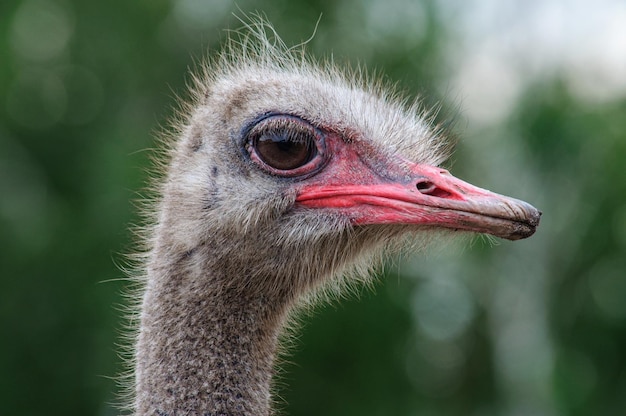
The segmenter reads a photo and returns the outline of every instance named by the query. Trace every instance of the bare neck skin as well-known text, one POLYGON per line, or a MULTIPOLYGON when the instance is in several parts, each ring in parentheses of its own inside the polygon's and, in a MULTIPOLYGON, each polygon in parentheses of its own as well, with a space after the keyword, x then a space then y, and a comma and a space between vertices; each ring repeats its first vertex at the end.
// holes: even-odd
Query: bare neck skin
MULTIPOLYGON (((257 293, 250 294, 224 286, 226 276, 215 270, 181 266, 182 271, 172 273, 173 267, 149 270, 149 277, 142 310, 142 320, 137 349, 137 380, 136 415, 194 415, 246 415, 265 416, 271 413, 270 389, 279 333, 284 323, 287 301, 278 301, 257 293)), ((179 263, 189 261, 183 258, 179 263)))

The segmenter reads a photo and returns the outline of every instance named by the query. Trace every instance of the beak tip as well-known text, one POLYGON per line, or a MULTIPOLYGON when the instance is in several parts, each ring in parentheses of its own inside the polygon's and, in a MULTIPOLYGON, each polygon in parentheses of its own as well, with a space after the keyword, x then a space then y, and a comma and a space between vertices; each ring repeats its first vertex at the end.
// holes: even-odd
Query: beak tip
POLYGON ((528 216, 525 222, 519 222, 509 235, 503 237, 509 240, 518 240, 527 238, 533 235, 536 231, 539 225, 540 219, 542 212, 536 209, 533 214, 528 216))

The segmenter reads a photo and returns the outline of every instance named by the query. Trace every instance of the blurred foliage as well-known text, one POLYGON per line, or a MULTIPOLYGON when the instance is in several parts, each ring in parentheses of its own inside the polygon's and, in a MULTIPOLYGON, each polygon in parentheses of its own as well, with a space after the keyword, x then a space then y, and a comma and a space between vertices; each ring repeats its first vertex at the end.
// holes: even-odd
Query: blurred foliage
MULTIPOLYGON (((309 49, 319 57, 331 53, 338 62, 366 63, 413 94, 425 94, 427 105, 443 101, 444 108, 455 107, 435 85, 444 85, 450 71, 440 53, 450 39, 434 2, 394 2, 406 6, 393 30, 371 17, 390 11, 385 2, 345 0, 237 2, 213 0, 134 1, 23 0, 0 3, 0 295, 0 402, 5 415, 116 415, 114 377, 121 369, 118 348, 124 275, 116 265, 133 246, 127 227, 138 219, 132 201, 143 186, 154 135, 171 115, 176 95, 184 95, 185 73, 208 51, 216 51, 225 29, 241 26, 231 12, 263 11, 289 45, 308 39, 323 14, 309 49)), ((417 259, 391 269, 375 291, 320 310, 309 319, 285 368, 279 391, 285 412, 294 415, 486 415, 521 414, 512 403, 539 402, 530 414, 586 415, 618 414, 626 408, 626 198, 626 100, 597 104, 576 100, 557 75, 533 85, 519 101, 515 113, 501 125, 471 133, 455 157, 454 171, 481 185, 497 185, 498 190, 529 199, 544 210, 543 226, 532 240, 492 247, 477 240, 471 248, 450 258, 417 259), (545 308, 547 348, 535 391, 513 388, 519 384, 504 377, 508 364, 499 361, 498 296, 510 289, 516 302, 515 286, 502 286, 533 272, 541 295, 533 301, 545 308), (473 147, 472 137, 508 136, 507 143, 473 147), (455 271, 459 277, 433 280, 431 270, 455 271), (428 316, 427 303, 443 294, 440 310, 428 316), (501 153, 512 155, 516 163, 497 164, 501 153)), ((540 356, 530 349, 525 356, 540 356)))

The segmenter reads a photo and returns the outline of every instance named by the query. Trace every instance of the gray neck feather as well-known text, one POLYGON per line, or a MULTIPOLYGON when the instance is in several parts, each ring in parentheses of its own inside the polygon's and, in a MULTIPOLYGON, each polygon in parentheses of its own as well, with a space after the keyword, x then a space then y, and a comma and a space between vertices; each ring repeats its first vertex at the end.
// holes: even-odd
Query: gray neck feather
POLYGON ((147 286, 142 309, 142 320, 137 349, 136 383, 137 388, 136 407, 137 415, 165 415, 170 416, 193 415, 248 415, 263 416, 271 413, 270 390, 279 333, 283 325, 288 302, 269 298, 253 290, 248 293, 225 283, 228 276, 201 267, 149 268, 147 286), (176 274, 171 271, 183 269, 176 274))

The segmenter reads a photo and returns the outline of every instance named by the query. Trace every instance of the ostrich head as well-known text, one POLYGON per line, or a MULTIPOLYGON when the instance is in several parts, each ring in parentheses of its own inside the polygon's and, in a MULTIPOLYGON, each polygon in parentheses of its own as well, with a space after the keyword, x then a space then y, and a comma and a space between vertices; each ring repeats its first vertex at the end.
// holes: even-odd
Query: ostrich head
POLYGON ((195 77, 192 103, 183 109, 184 117, 172 140, 154 211, 154 224, 149 235, 145 286, 136 356, 137 408, 140 414, 238 414, 263 415, 269 412, 269 388, 277 339, 290 310, 319 289, 348 275, 350 282, 368 275, 371 264, 385 251, 409 240, 424 243, 435 230, 487 233, 510 240, 531 236, 539 222, 540 212, 526 203, 477 188, 454 177, 438 166, 447 157, 448 143, 417 105, 408 106, 383 86, 366 78, 361 72, 342 71, 331 63, 317 63, 265 36, 266 24, 249 26, 250 34, 231 44, 220 57, 195 77))
POLYGON ((463 182, 437 166, 448 156, 449 144, 418 105, 407 106, 382 85, 367 80, 361 73, 341 70, 331 64, 315 64, 287 49, 278 39, 270 44, 261 26, 251 26, 252 33, 243 48, 233 45, 211 66, 195 78, 194 101, 173 148, 163 193, 160 227, 164 237, 156 249, 177 259, 190 259, 209 249, 213 260, 232 268, 232 274, 242 278, 224 283, 249 290, 274 289, 301 292, 344 269, 369 265, 368 261, 407 234, 419 241, 436 229, 479 232, 509 239, 528 238, 534 231, 541 214, 524 202, 494 194, 463 182))

